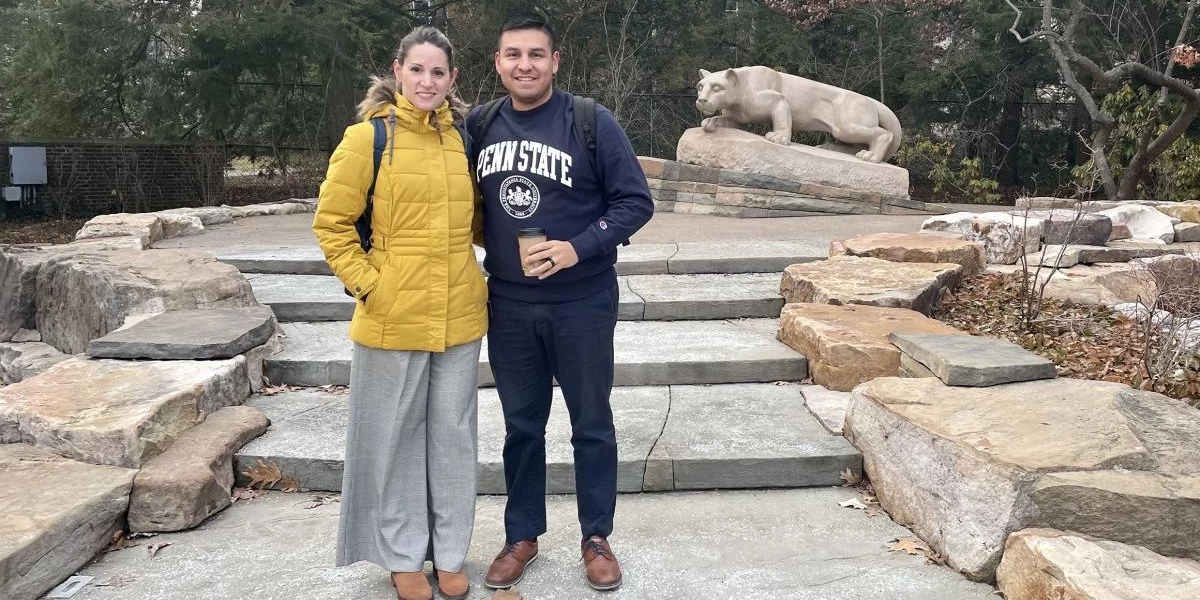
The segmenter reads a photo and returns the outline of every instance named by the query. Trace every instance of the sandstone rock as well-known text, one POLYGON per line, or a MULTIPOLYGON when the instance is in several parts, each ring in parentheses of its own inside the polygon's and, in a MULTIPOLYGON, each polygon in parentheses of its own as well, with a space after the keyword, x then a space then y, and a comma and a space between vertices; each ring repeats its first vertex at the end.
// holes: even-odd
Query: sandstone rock
POLYGON ((162 312, 167 310, 253 306, 257 305, 250 284, 234 267, 218 262, 210 254, 177 250, 152 250, 143 252, 112 252, 54 257, 46 261, 39 273, 37 281, 37 323, 45 341, 67 353, 83 353, 89 341, 119 328, 128 316, 162 312))
POLYGON ((60 352, 51 346, 40 342, 29 342, 23 343, 9 342, 0 344, 0 384, 9 384, 16 383, 35 376, 47 370, 57 364, 71 357, 60 352))
POLYGON ((902 352, 900 356, 899 370, 897 376, 904 378, 937 378, 937 376, 927 367, 909 355, 902 352))
POLYGON ((1054 363, 1008 341, 990 337, 930 334, 909 332, 892 332, 888 339, 906 355, 917 361, 947 385, 956 386, 978 387, 1057 377, 1054 363))
POLYGON ((173 213, 168 214, 158 213, 159 218, 162 224, 164 239, 169 238, 197 235, 204 231, 204 226, 200 218, 194 215, 173 213))
POLYGON ((1013 533, 1006 541, 1003 558, 997 573, 998 590, 1009 600, 1052 600, 1057 598, 1075 600, 1193 600, 1200 597, 1200 564, 1191 561, 1164 557, 1141 547, 1085 537, 1051 529, 1032 528, 1013 533))
POLYGON ((927 315, 938 302, 945 291, 954 287, 960 282, 963 266, 952 263, 899 263, 868 257, 841 256, 824 261, 791 265, 784 271, 780 290, 786 302, 804 302, 838 304, 853 304, 912 309, 927 315))
POLYGON ((973 241, 978 241, 984 245, 987 262, 998 264, 1015 264, 1023 254, 1028 254, 1040 250, 1045 220, 1032 218, 1028 219, 1002 212, 978 213, 961 212, 931 217, 922 224, 921 231, 937 231, 963 234, 973 241))
POLYGON ((1065 244, 1104 245, 1110 238, 1113 223, 1107 216, 1066 209, 1041 210, 1014 212, 1013 214, 1044 220, 1045 227, 1043 237, 1044 243, 1059 245, 1065 244))
POLYGON ((907 198, 909 179, 907 170, 885 163, 871 163, 843 153, 796 144, 784 146, 767 141, 762 135, 724 127, 708 134, 698 127, 689 129, 680 137, 677 147, 677 160, 682 163, 761 174, 796 181, 855 191, 907 198))
POLYGON ((178 208, 159 211, 154 214, 161 215, 170 215, 174 214, 183 215, 194 216, 198 218, 203 226, 208 226, 232 222, 234 217, 234 212, 232 208, 226 207, 189 207, 187 208, 178 208))
POLYGON ((163 226, 158 216, 153 214, 140 214, 119 213, 97 216, 88 221, 75 235, 76 240, 125 236, 132 236, 145 240, 144 247, 163 239, 163 226))
POLYGON ((664 171, 667 160, 658 158, 639 156, 638 160, 644 174, 648 178, 652 178, 661 179, 664 171))
POLYGON ((233 469, 233 455, 248 442, 265 432, 270 422, 260 410, 246 406, 233 406, 220 409, 207 417, 204 422, 184 432, 166 451, 147 462, 135 478, 129 506, 128 522, 130 531, 139 532, 179 531, 193 527, 231 504, 230 493, 235 480, 233 469))
POLYGON ((109 250, 140 250, 144 247, 139 239, 128 237, 89 240, 59 245, 28 244, 7 246, 0 250, 0 289, 5 290, 4 301, 0 303, 0 341, 9 341, 20 329, 36 329, 36 285, 38 274, 43 264, 52 257, 109 250))
POLYGON ((244 358, 238 357, 227 361, 170 361, 166 362, 72 359, 59 363, 39 376, 0 389, 0 443, 26 442, 84 462, 137 468, 167 448, 180 434, 200 421, 206 415, 226 406, 238 405, 250 394, 244 358))
POLYGON ((911 331, 954 334, 957 330, 911 310, 854 305, 802 304, 786 304, 782 311, 777 339, 806 356, 814 382, 834 391, 850 391, 855 385, 878 377, 895 376, 899 370, 900 351, 887 340, 892 331, 911 331))
POLYGON ((1185 222, 1174 225, 1174 241, 1177 243, 1183 243, 1200 242, 1200 223, 1194 222, 1185 222))
POLYGON ((1046 287, 1044 297, 1079 304, 1112 306, 1117 304, 1142 301, 1153 302, 1157 292, 1153 275, 1147 269, 1141 269, 1125 264, 1080 266, 1043 275, 1051 279, 1046 287))
POLYGON ((93 559, 95 555, 108 545, 114 533, 121 529, 135 471, 116 467, 91 465, 71 460, 22 444, 1 444, 0 449, 0 543, 0 598, 20 600, 37 598, 93 559))
POLYGON ((1157 210, 1171 217, 1178 219, 1184 223, 1200 223, 1200 202, 1196 201, 1186 201, 1188 202, 1170 203, 1165 203, 1154 206, 1157 210))
POLYGON ((1027 197, 1023 198, 1018 198, 1015 202, 1015 207, 1020 210, 1073 210, 1081 205, 1080 201, 1072 198, 1040 197, 1027 197))
POLYGON ((235 308, 217 308, 167 311, 114 331, 89 343, 86 354, 93 357, 110 358, 168 360, 195 360, 233 357, 265 344, 276 331, 275 317, 269 308, 260 305, 235 308))
POLYGON ((264 345, 254 348, 242 355, 246 358, 247 375, 252 393, 259 393, 263 388, 265 381, 264 365, 268 358, 282 350, 281 333, 276 333, 270 337, 264 345))
POLYGON ((833 243, 830 250, 830 257, 842 255, 877 258, 895 262, 918 263, 954 263, 963 266, 962 276, 969 276, 982 272, 986 265, 986 259, 982 244, 943 236, 915 234, 885 233, 875 233, 833 243))
POLYGON ((1152 207, 1135 204, 1127 204, 1105 210, 1098 213, 1109 217, 1115 225, 1120 224, 1127 226, 1133 238, 1148 239, 1159 239, 1166 243, 1171 243, 1174 237, 1173 219, 1152 207))
POLYGON ((1109 239, 1111 241, 1131 239, 1133 235, 1129 227, 1125 224, 1120 224, 1114 223, 1113 226, 1112 232, 1109 239))
POLYGON ((909 526, 935 550, 946 556, 950 565, 977 580, 990 580, 1000 559, 1003 541, 1009 533, 1031 526, 1069 529, 1118 541, 1153 542, 1152 550, 1189 557, 1200 556, 1200 538, 1177 534, 1200 516, 1200 503, 1196 503, 1200 465, 1200 412, 1159 394, 1134 390, 1121 384, 1070 379, 1054 379, 978 388, 949 387, 934 379, 879 378, 854 389, 846 419, 845 436, 863 452, 864 463, 881 504, 898 523, 909 526))

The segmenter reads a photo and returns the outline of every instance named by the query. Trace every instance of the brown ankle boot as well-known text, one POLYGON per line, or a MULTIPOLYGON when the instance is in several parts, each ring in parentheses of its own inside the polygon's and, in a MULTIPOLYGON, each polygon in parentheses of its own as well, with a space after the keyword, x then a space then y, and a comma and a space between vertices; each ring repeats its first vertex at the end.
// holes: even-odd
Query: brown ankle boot
POLYGON ((589 586, 596 590, 602 591, 613 590, 619 587, 622 582, 622 575, 619 563, 615 557, 607 540, 600 536, 592 536, 582 542, 582 559, 586 567, 586 575, 589 586))
POLYGON ((438 583, 438 593, 446 600, 464 600, 468 597, 470 590, 469 578, 466 573, 465 569, 458 572, 452 572, 440 570, 436 570, 436 574, 438 583))
POLYGON ((537 539, 533 538, 509 544, 498 554, 491 564, 485 579, 485 586, 491 589, 509 588, 517 584, 522 578, 526 569, 538 556, 537 539))
POLYGON ((432 588, 423 570, 414 572, 392 572, 391 577, 392 582, 395 587, 399 600, 432 600, 432 588))

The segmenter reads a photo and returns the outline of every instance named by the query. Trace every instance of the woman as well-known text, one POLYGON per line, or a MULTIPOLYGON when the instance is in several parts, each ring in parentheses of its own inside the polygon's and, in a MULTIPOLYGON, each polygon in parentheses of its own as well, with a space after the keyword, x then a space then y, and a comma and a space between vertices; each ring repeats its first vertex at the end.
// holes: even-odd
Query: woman
POLYGON ((350 406, 337 559, 338 567, 365 559, 389 570, 400 600, 431 599, 432 588, 422 569, 427 558, 433 561, 439 593, 449 599, 466 598, 470 586, 463 565, 472 533, 476 490, 476 403, 478 356, 486 325, 486 287, 472 248, 476 198, 461 135, 454 125, 461 121, 464 107, 451 90, 456 77, 451 44, 437 28, 418 27, 402 39, 393 66, 394 79, 375 79, 358 112, 363 121, 350 127, 331 158, 313 226, 329 266, 358 301, 350 328, 353 349, 350 383, 350 406), (371 249, 364 253, 355 227, 372 184, 375 118, 385 119, 387 139, 373 187, 371 249))

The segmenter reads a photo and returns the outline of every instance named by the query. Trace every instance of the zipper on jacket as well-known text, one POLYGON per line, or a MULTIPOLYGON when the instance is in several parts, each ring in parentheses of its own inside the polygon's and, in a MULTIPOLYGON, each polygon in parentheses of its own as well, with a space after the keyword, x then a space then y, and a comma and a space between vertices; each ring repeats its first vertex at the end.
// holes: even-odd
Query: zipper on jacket
POLYGON ((393 161, 395 142, 395 132, 397 120, 395 109, 393 106, 389 111, 389 114, 387 120, 390 130, 390 139, 388 159, 388 165, 391 166, 393 161))

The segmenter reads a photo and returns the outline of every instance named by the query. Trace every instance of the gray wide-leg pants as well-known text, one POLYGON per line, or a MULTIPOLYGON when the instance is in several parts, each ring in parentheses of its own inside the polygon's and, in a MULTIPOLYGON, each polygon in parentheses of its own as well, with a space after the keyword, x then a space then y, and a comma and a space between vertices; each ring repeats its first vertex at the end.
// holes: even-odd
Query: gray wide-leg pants
POLYGON ((336 566, 344 566, 364 559, 392 572, 422 571, 425 560, 432 559, 437 570, 460 571, 469 548, 475 516, 477 444, 477 372, 481 341, 476 340, 439 353, 374 349, 355 343, 352 356, 349 401, 349 414, 336 566))

